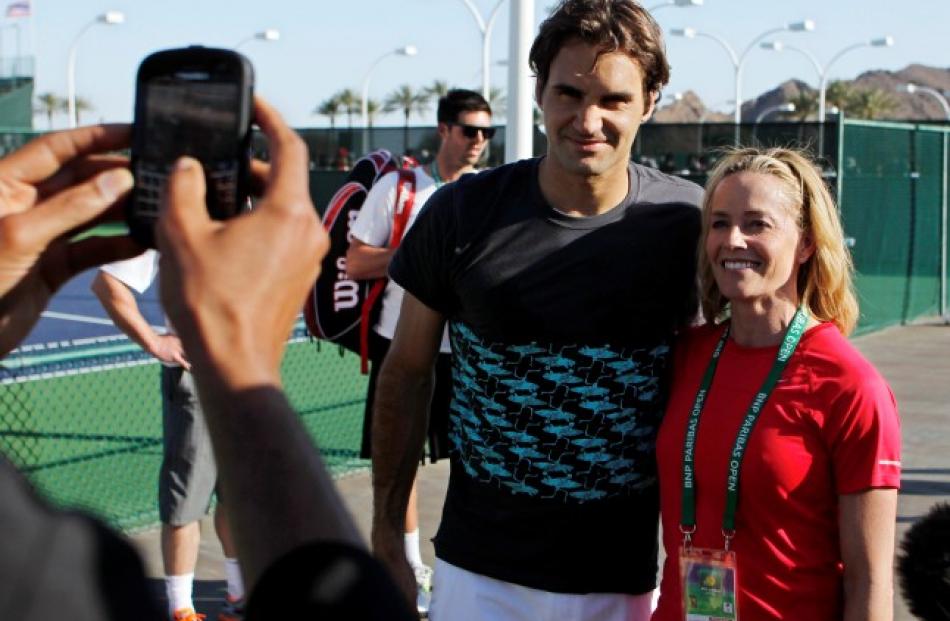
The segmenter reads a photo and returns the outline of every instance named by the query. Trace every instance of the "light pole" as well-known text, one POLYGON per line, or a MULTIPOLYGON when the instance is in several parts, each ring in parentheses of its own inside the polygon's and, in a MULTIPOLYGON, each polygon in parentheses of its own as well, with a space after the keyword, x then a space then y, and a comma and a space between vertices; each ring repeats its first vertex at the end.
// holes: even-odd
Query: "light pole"
POLYGON ((98 24, 115 25, 121 24, 126 20, 124 15, 121 11, 110 10, 98 16, 83 27, 75 37, 69 49, 67 69, 67 99, 69 123, 70 128, 76 128, 76 114, 75 69, 78 44, 81 37, 92 27, 98 24))
POLYGON ((533 138, 532 107, 535 83, 528 69, 528 56, 534 33, 535 0, 512 0, 509 4, 509 41, 508 56, 509 62, 505 138, 505 162, 511 162, 531 157, 533 150, 533 138))
POLYGON ((912 83, 908 83, 897 89, 910 94, 923 93, 931 96, 939 102, 943 110, 947 120, 950 120, 950 105, 945 96, 935 89, 929 87, 917 85, 912 83))
POLYGON ((489 14, 487 21, 483 19, 477 7, 473 4, 471 0, 461 0, 472 14, 474 18, 482 36, 482 94, 487 102, 490 98, 490 39, 493 26, 499 10, 505 0, 499 0, 492 9, 489 14))
POLYGON ((765 110, 756 117, 755 124, 757 125, 770 114, 777 113, 791 113, 796 111, 796 107, 794 103, 790 102, 785 103, 770 107, 765 110))
POLYGON ((269 28, 256 33, 241 40, 233 46, 234 51, 242 46, 254 40, 273 41, 278 41, 280 38, 280 31, 273 28, 269 28))
POLYGON ((368 96, 370 83, 370 79, 374 70, 379 66, 382 61, 391 56, 398 55, 411 57, 417 55, 418 51, 416 46, 410 44, 385 53, 374 61, 365 75, 362 83, 361 100, 361 117, 363 129, 362 138, 362 154, 365 154, 369 148, 368 119, 368 96))
POLYGON ((704 0, 668 0, 668 1, 657 4, 648 8, 647 11, 652 14, 659 10, 670 7, 679 7, 686 8, 696 6, 701 6, 704 4, 704 0))
POLYGON ((852 44, 842 49, 831 58, 826 65, 822 66, 813 54, 804 49, 778 41, 762 43, 761 47, 768 50, 779 51, 786 49, 798 52, 808 58, 815 68, 819 78, 819 102, 818 119, 819 123, 824 123, 826 111, 826 95, 829 71, 831 65, 847 52, 866 47, 890 47, 894 45, 894 38, 890 36, 886 36, 852 44))
POLYGON ((691 27, 671 29, 670 33, 674 36, 689 38, 703 37, 711 39, 725 49, 729 56, 734 68, 735 106, 734 118, 735 128, 735 144, 739 145, 741 117, 741 91, 742 69, 750 51, 763 39, 775 33, 788 31, 793 32, 813 31, 815 27, 815 21, 807 19, 797 22, 789 23, 783 26, 767 30, 754 38, 741 53, 737 54, 734 48, 722 38, 714 34, 706 33, 691 27))
POLYGON ((735 102, 731 100, 726 100, 710 107, 705 107, 698 120, 697 125, 697 152, 702 153, 703 151, 703 127, 709 114, 716 113, 715 109, 721 107, 721 105, 731 105, 735 102))
POLYGON ((769 107, 757 116, 753 125, 752 134, 752 140, 753 144, 758 144, 757 131, 759 125, 768 115, 780 112, 787 113, 794 112, 796 108, 795 104, 790 102, 785 102, 785 103, 769 107))

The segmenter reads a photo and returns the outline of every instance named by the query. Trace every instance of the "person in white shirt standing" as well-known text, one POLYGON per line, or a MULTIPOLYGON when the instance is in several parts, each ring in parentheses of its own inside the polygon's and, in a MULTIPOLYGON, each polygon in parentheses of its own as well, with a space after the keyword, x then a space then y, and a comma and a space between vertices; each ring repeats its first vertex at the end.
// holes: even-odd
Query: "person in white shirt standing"
MULTIPOLYGON (((137 257, 103 266, 93 281, 91 288, 117 327, 161 363, 161 387, 163 418, 163 459, 159 476, 159 511, 161 523, 161 544, 170 617, 175 621, 198 621, 191 595, 200 542, 200 520, 207 514, 217 481, 217 473, 210 437, 182 343, 170 328, 163 333, 149 324, 139 309, 134 292, 141 294, 151 285, 158 272, 159 252, 148 250, 137 257)), ((224 550, 228 593, 218 621, 237 621, 243 618, 244 587, 229 526, 220 495, 214 517, 215 529, 224 550)))
MULTIPOLYGON (((410 228, 429 197, 445 183, 454 181, 464 174, 473 172, 495 130, 491 125, 491 107, 479 93, 455 88, 439 99, 437 115, 440 146, 434 160, 429 164, 414 168, 415 178, 414 195, 406 229, 410 228)), ((346 257, 348 276, 357 279, 384 278, 395 249, 388 246, 392 232, 397 195, 398 173, 393 172, 380 179, 369 192, 351 229, 352 241, 346 257)), ((403 296, 403 289, 390 280, 385 289, 378 321, 371 332, 369 349, 371 365, 364 421, 361 457, 371 458, 370 440, 376 381, 380 367, 393 337, 403 296)), ((447 425, 451 394, 451 352, 447 331, 443 335, 435 370, 435 380, 428 418, 428 434, 430 461, 448 457, 447 425)), ((419 544, 417 493, 414 484, 405 516, 405 534, 406 556, 415 573, 418 587, 417 608, 420 613, 427 613, 432 571, 422 561, 419 544)), ((399 200, 404 203, 407 197, 400 196, 399 200)))

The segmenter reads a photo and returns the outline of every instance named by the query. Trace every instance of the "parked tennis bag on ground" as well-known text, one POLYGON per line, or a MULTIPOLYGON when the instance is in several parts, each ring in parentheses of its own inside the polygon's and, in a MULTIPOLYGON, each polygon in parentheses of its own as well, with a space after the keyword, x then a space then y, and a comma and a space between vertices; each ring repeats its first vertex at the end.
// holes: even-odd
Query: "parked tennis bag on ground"
POLYGON ((335 343, 361 356, 361 372, 368 373, 368 344, 369 330, 378 318, 382 294, 388 281, 386 278, 358 281, 349 277, 346 270, 346 253, 351 239, 350 228, 357 217, 370 188, 387 173, 399 170, 399 179, 397 183, 393 226, 389 246, 397 247, 402 238, 414 205, 416 179, 413 171, 400 167, 399 160, 386 150, 380 149, 361 158, 354 166, 342 187, 332 197, 324 213, 323 222, 329 237, 330 247, 322 263, 320 274, 306 301, 304 316, 308 330, 313 337, 335 343))

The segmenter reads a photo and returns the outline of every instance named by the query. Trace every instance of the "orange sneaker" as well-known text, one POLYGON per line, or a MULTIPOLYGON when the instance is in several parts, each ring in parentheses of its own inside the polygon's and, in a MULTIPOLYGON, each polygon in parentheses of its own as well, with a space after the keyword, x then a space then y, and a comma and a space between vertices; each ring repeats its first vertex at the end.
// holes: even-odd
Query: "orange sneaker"
POLYGON ((172 621, 202 621, 205 619, 205 615, 196 613, 194 609, 190 608, 182 608, 175 610, 172 614, 172 621))

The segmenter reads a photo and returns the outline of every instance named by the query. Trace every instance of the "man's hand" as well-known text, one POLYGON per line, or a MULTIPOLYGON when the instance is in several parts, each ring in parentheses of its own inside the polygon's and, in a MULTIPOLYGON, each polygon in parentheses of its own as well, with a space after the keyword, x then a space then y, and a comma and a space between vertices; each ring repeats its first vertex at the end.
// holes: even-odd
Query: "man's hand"
POLYGON ((74 275, 93 266, 134 256, 143 250, 126 237, 92 237, 77 241, 70 240, 98 223, 122 219, 121 202, 133 185, 126 158, 98 155, 128 146, 129 126, 110 125, 88 127, 45 135, 0 160, 0 355, 6 354, 26 336, 57 289, 74 275))
POLYGON ((181 366, 186 370, 190 371, 191 366, 186 357, 180 339, 174 334, 157 335, 157 336, 148 349, 149 353, 163 363, 176 364, 181 366))
POLYGON ((169 179, 167 198, 156 232, 161 255, 161 299, 194 366, 215 373, 219 386, 230 391, 265 385, 280 385, 279 364, 289 332, 318 273, 321 260, 328 247, 327 238, 310 199, 308 185, 308 158, 305 144, 268 104, 256 101, 256 120, 269 140, 272 165, 266 170, 259 164, 254 172, 266 178, 263 195, 255 210, 226 221, 211 221, 205 205, 205 187, 201 164, 190 158, 179 159, 169 179))
POLYGON ((383 564, 390 573, 398 589, 403 593, 410 605, 415 606, 417 595, 417 585, 414 572, 406 557, 403 529, 396 529, 390 532, 383 533, 378 529, 374 529, 371 544, 374 554, 383 564))

